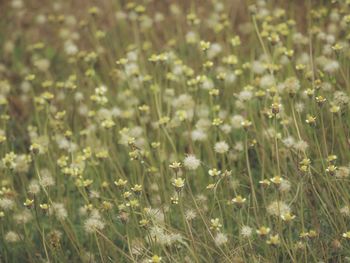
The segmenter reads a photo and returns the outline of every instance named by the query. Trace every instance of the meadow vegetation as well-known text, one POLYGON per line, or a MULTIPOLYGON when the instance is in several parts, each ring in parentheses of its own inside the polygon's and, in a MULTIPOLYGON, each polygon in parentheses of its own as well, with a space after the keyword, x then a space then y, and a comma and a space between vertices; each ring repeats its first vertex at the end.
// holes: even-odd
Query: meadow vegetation
POLYGON ((185 1, 146 0, 56 1, 13 0, 0 2, 0 262, 189 262, 350 262, 350 62, 350 1, 201 0, 185 1))

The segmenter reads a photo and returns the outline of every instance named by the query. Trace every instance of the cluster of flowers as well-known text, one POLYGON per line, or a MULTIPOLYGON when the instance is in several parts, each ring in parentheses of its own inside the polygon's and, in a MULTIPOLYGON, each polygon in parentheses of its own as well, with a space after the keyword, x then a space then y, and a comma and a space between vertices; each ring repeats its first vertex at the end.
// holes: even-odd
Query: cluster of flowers
POLYGON ((9 262, 233 262, 345 262, 350 260, 350 156, 349 152, 350 138, 350 71, 349 58, 350 1, 301 1, 300 6, 293 2, 260 0, 249 6, 245 1, 194 1, 190 8, 186 0, 169 4, 153 0, 125 1, 103 1, 96 6, 86 6, 74 1, 49 1, 39 5, 34 1, 13 0, 0 5, 8 13, 0 18, 0 47, 0 261, 9 262))

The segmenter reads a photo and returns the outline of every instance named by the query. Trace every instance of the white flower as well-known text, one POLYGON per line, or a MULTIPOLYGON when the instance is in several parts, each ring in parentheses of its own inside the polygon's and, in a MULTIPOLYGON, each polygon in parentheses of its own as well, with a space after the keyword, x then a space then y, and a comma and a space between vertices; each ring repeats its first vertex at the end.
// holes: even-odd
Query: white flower
POLYGON ((28 223, 33 217, 29 210, 27 209, 26 209, 21 212, 14 215, 14 220, 17 224, 22 225, 28 223))
POLYGON ((291 93, 293 94, 297 92, 300 88, 300 82, 297 78, 293 77, 290 77, 286 79, 284 83, 284 87, 287 93, 291 93))
POLYGON ((240 141, 236 142, 236 143, 234 147, 234 150, 238 152, 242 152, 244 150, 244 146, 242 142, 240 141))
POLYGON ((249 238, 252 234, 252 228, 248 226, 242 226, 240 233, 242 236, 242 237, 247 238, 249 238))
POLYGON ((349 167, 343 166, 341 166, 341 168, 340 166, 336 172, 335 177, 340 178, 345 178, 349 177, 350 171, 349 167))
POLYGON ((348 104, 350 100, 348 95, 345 92, 341 91, 337 91, 335 92, 334 93, 334 103, 338 105, 339 106, 343 106, 348 104))
POLYGON ((253 61, 252 66, 251 68, 253 72, 257 74, 260 74, 264 73, 264 72, 266 68, 262 62, 258 61, 253 61))
POLYGON ((274 85, 275 81, 274 77, 271 75, 264 75, 260 80, 260 85, 262 88, 266 88, 270 87, 274 85))
POLYGON ((67 40, 64 45, 64 50, 67 55, 74 55, 79 51, 77 46, 70 40, 67 40))
POLYGON ((151 227, 150 232, 149 231, 150 236, 153 240, 152 241, 148 239, 148 241, 155 242, 156 242, 162 245, 166 245, 169 246, 177 242, 183 242, 183 239, 181 235, 176 233, 170 233, 168 232, 163 228, 159 226, 155 225, 156 226, 151 227))
POLYGON ((214 240, 216 245, 219 246, 221 246, 225 244, 226 242, 227 244, 228 239, 226 234, 219 232, 220 233, 216 233, 218 234, 216 235, 214 240))
POLYGON ((228 72, 226 75, 225 79, 226 83, 231 84, 235 82, 237 78, 235 74, 231 72, 228 72))
POLYGON ((205 90, 209 90, 213 88, 214 88, 214 84, 212 80, 210 79, 205 79, 201 84, 201 88, 203 88, 205 90))
POLYGON ((341 214, 348 217, 350 216, 350 207, 349 206, 345 206, 341 208, 340 211, 341 214))
POLYGON ((194 31, 189 31, 186 35, 186 42, 190 44, 196 43, 198 41, 198 37, 197 33, 193 32, 194 31))
POLYGON ((211 43, 209 50, 207 52, 208 58, 211 59, 218 55, 222 50, 222 49, 221 45, 217 43, 213 43, 212 45, 211 43))
POLYGON ((284 145, 288 148, 294 147, 293 146, 295 143, 295 139, 291 136, 284 138, 282 141, 284 145))
POLYGON ((196 218, 197 215, 195 211, 191 209, 187 209, 189 210, 186 210, 185 215, 186 220, 190 221, 196 218))
POLYGON ((306 150, 308 147, 308 143, 305 141, 301 140, 299 141, 294 144, 294 148, 299 151, 303 151, 302 152, 306 150))
POLYGON ((279 216, 283 215, 287 213, 290 213, 291 211, 290 207, 284 202, 282 201, 274 201, 267 207, 267 211, 270 215, 279 216))
POLYGON ((282 180, 282 181, 279 186, 279 190, 282 192, 287 192, 289 191, 291 187, 291 183, 287 180, 282 180))
POLYGON ((328 73, 332 73, 338 70, 339 68, 339 62, 335 60, 331 60, 327 62, 323 67, 324 71, 326 71, 328 73))
POLYGON ((193 141, 202 141, 206 140, 207 136, 207 135, 204 131, 199 129, 196 129, 191 132, 191 137, 193 141))
POLYGON ((217 142, 214 147, 215 152, 220 153, 222 154, 227 152, 229 149, 229 148, 228 144, 224 141, 219 141, 221 142, 217 142))
POLYGON ((50 215, 54 215, 58 220, 64 220, 68 215, 66 210, 63 204, 61 203, 52 203, 52 204, 49 209, 49 213, 50 215))
POLYGON ((74 100, 78 102, 79 102, 83 101, 84 97, 84 94, 81 92, 76 92, 74 95, 74 100))
POLYGON ((50 170, 44 169, 40 171, 41 175, 42 173, 40 183, 43 188, 55 185, 55 182, 49 171, 50 170))
POLYGON ((239 115, 234 115, 231 119, 231 123, 233 128, 236 129, 241 128, 242 124, 241 126, 242 121, 244 121, 244 120, 243 116, 239 115))
POLYGON ((304 111, 305 106, 304 103, 300 102, 299 102, 295 104, 295 110, 300 113, 304 111))
POLYGON ((13 0, 11 3, 12 8, 16 9, 20 9, 23 8, 24 5, 22 0, 13 0))
POLYGON ((105 223, 101 220, 99 216, 98 217, 94 216, 89 218, 84 222, 84 228, 87 233, 94 233, 95 231, 99 231, 104 229, 105 225, 105 223))
POLYGON ((20 241, 21 237, 21 236, 13 231, 10 231, 6 233, 5 237, 5 241, 7 241, 9 243, 14 243, 20 241))
POLYGON ((2 208, 4 210, 12 210, 14 208, 15 204, 15 202, 11 199, 7 198, 3 198, 1 199, 0 200, 0 208, 2 208))
POLYGON ((197 157, 191 154, 187 156, 186 156, 183 162, 185 167, 190 170, 196 170, 200 165, 200 160, 196 158, 197 157))
POLYGON ((31 181, 28 186, 28 192, 32 194, 38 194, 40 191, 40 186, 37 180, 36 181, 35 179, 31 181))
POLYGON ((251 100, 253 96, 252 92, 248 90, 245 90, 241 91, 238 95, 238 99, 244 102, 247 101, 251 100))

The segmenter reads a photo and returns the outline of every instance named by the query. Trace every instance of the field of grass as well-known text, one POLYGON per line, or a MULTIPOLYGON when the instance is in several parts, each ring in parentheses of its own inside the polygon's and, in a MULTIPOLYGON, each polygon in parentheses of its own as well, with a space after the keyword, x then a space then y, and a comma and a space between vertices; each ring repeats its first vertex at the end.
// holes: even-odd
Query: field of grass
POLYGON ((144 0, 56 1, 11 0, 0 2, 0 262, 102 262, 172 263, 231 262, 350 262, 350 0, 331 1, 311 0, 300 1, 246 0, 144 0))

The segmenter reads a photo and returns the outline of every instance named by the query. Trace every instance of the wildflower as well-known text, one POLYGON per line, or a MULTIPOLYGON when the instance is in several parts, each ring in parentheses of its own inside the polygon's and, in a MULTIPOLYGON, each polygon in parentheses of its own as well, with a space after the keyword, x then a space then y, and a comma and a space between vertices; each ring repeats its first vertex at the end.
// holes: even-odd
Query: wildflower
POLYGON ((172 196, 171 199, 171 203, 174 204, 178 204, 179 201, 178 196, 172 196))
POLYGON ((40 186, 37 180, 33 180, 29 183, 28 188, 28 192, 35 195, 39 193, 40 191, 40 186))
POLYGON ((126 186, 124 185, 126 185, 128 181, 127 180, 119 179, 117 180, 119 181, 114 181, 114 184, 119 187, 122 188, 126 186))
POLYGON ((18 242, 23 238, 20 235, 13 231, 10 231, 6 233, 4 238, 6 242, 10 243, 14 243, 18 242))
POLYGON ((265 242, 268 244, 275 246, 279 245, 280 243, 279 235, 277 234, 275 235, 271 235, 267 241, 265 242))
POLYGON ((271 107, 272 113, 276 115, 277 114, 279 113, 281 105, 277 103, 273 103, 271 107))
POLYGON ((350 231, 348 231, 344 233, 343 232, 342 236, 347 239, 350 239, 350 231))
POLYGON ((334 92, 333 100, 334 104, 335 105, 340 106, 338 107, 343 107, 349 104, 350 100, 349 96, 345 92, 341 91, 338 91, 334 92))
POLYGON ((302 71, 306 68, 305 64, 297 64, 295 68, 296 68, 297 71, 302 71))
POLYGON ((350 207, 348 206, 344 206, 340 209, 340 213, 345 216, 348 217, 350 216, 350 207))
POLYGON ((222 226, 222 224, 220 222, 219 218, 214 218, 216 219, 211 219, 210 223, 211 221, 210 229, 217 231, 219 231, 222 226))
POLYGON ((175 190, 179 192, 180 191, 181 191, 184 186, 185 182, 185 180, 181 178, 175 178, 172 183, 175 188, 175 190))
POLYGON ((113 204, 111 202, 107 201, 103 201, 102 204, 102 210, 107 211, 111 210, 113 206, 113 204))
POLYGON ((234 115, 231 119, 231 123, 233 128, 236 129, 240 128, 241 126, 242 128, 242 123, 244 120, 244 118, 240 115, 234 115))
POLYGON ((189 209, 185 211, 185 216, 186 220, 190 221, 194 220, 197 216, 196 212, 194 210, 190 209, 189 209))
POLYGON ((29 209, 24 209, 24 210, 16 214, 15 214, 13 218, 16 223, 17 224, 22 225, 26 224, 31 221, 33 217, 29 209))
POLYGON ((226 234, 219 232, 218 232, 215 237, 214 240, 214 241, 217 246, 221 246, 227 243, 228 239, 226 234))
POLYGON ((42 174, 40 181, 39 181, 41 186, 45 188, 48 187, 55 185, 55 182, 53 178, 48 170, 44 169, 43 171, 42 169, 40 173, 42 174))
POLYGON ((195 157, 195 156, 191 154, 187 156, 186 156, 183 162, 185 167, 190 170, 195 170, 199 167, 200 163, 200 160, 195 157))
POLYGON ((16 163, 15 160, 17 156, 14 152, 9 152, 11 153, 7 153, 3 159, 2 157, 2 161, 5 166, 6 167, 10 169, 14 169, 16 167, 16 163))
POLYGON ((115 126, 116 125, 114 121, 111 119, 107 119, 103 121, 102 120, 101 126, 107 129, 109 129, 115 126))
POLYGON ((265 179, 260 181, 259 180, 259 184, 260 184, 265 187, 269 186, 271 183, 269 180, 265 179))
POLYGON ((215 118, 214 120, 213 118, 212 125, 215 126, 220 126, 223 122, 223 120, 219 118, 215 118))
POLYGON ((321 96, 318 96, 315 98, 317 103, 320 107, 326 102, 326 98, 325 98, 321 96))
POLYGON ((230 170, 226 170, 222 173, 222 177, 227 178, 225 177, 230 177, 232 175, 232 171, 230 170))
POLYGON ((350 173, 350 168, 345 166, 341 166, 336 170, 335 175, 335 177, 338 178, 344 178, 342 179, 349 177, 350 173))
POLYGON ((128 200, 131 196, 133 194, 131 192, 127 191, 125 191, 122 195, 124 199, 128 200))
POLYGON ((326 169, 326 171, 329 175, 333 176, 336 172, 338 168, 336 167, 338 166, 336 166, 332 164, 333 165, 329 165, 326 169))
POLYGON ((208 172, 208 174, 212 177, 216 177, 220 175, 221 173, 221 171, 216 169, 215 167, 214 169, 210 169, 208 172))
POLYGON ((142 185, 135 184, 134 187, 131 188, 131 189, 134 193, 138 195, 141 194, 142 190, 142 185))
POLYGON ((232 199, 232 203, 237 204, 239 206, 243 205, 246 201, 246 198, 244 198, 240 195, 237 195, 236 197, 232 199))
POLYGON ((304 121, 311 126, 315 126, 316 124, 316 117, 309 115, 307 115, 307 119, 304 121))
POLYGON ((253 232, 251 227, 247 226, 242 226, 240 232, 240 233, 243 238, 250 238, 252 234, 252 232, 253 232))
POLYGON ((284 215, 290 213, 290 208, 285 202, 281 201, 274 201, 270 203, 267 208, 268 213, 274 216, 279 216, 284 215))
POLYGON ((311 88, 307 89, 305 92, 306 94, 309 98, 313 97, 313 96, 315 92, 315 90, 313 89, 309 89, 311 88))
POLYGON ((179 162, 174 162, 168 166, 170 167, 170 168, 176 171, 174 172, 177 172, 182 166, 183 165, 179 162))
POLYGON ((7 210, 12 210, 14 208, 15 204, 15 202, 11 199, 4 197, 5 198, 0 198, 0 208, 1 208, 6 211, 7 210))
POLYGON ((43 204, 39 204, 39 206, 43 211, 44 209, 44 211, 49 209, 50 206, 48 204, 44 203, 43 204))
POLYGON ((291 186, 290 182, 286 180, 282 180, 282 181, 279 186, 279 190, 282 192, 288 192, 290 190, 291 186))
POLYGON ((309 230, 308 235, 310 238, 313 238, 317 237, 318 233, 314 230, 309 230))
POLYGON ((163 258, 157 255, 153 255, 152 258, 147 262, 154 263, 160 263, 162 259, 163 258))
POLYGON ((193 130, 191 134, 192 140, 195 141, 203 141, 207 138, 207 134, 203 131, 198 129, 194 130, 193 130))
POLYGON ((51 206, 49 208, 49 213, 50 215, 54 215, 58 220, 64 220, 66 219, 68 215, 66 210, 63 204, 61 203, 57 203, 53 202, 51 206))
POLYGON ((100 215, 96 212, 97 213, 91 214, 93 215, 84 222, 84 227, 85 231, 89 234, 94 233, 94 232, 103 230, 105 226, 105 224, 101 219, 100 215))
POLYGON ((331 113, 338 113, 340 110, 340 106, 335 105, 331 105, 330 110, 331 113))
POLYGON ((294 97, 296 93, 297 93, 300 88, 300 82, 297 78, 293 77, 289 77, 291 78, 287 78, 284 83, 283 82, 286 91, 289 95, 290 97, 294 97))
POLYGON ((150 223, 151 222, 147 219, 143 219, 139 221, 140 228, 141 227, 147 229, 150 223))
POLYGON ((326 72, 331 74, 335 72, 339 69, 340 65, 338 61, 334 60, 327 60, 327 61, 323 67, 323 70, 326 72))
POLYGON ((241 123, 241 125, 246 131, 252 124, 252 122, 247 120, 243 120, 241 123))
POLYGON ((202 41, 200 41, 200 47, 202 51, 207 51, 210 47, 210 42, 202 41))
POLYGON ((279 176, 275 176, 269 180, 271 181, 271 182, 276 185, 280 185, 282 183, 283 179, 283 178, 279 176))
POLYGON ((211 190, 215 188, 216 184, 212 183, 214 184, 208 184, 206 188, 206 189, 211 190))
POLYGON ((51 246, 51 247, 55 248, 59 247, 60 239, 61 241, 62 233, 60 231, 56 230, 54 230, 50 231, 47 235, 47 238, 49 243, 51 246))
POLYGON ((311 163, 310 159, 306 158, 303 159, 303 160, 298 163, 300 164, 299 168, 302 172, 306 173, 308 171, 309 167, 309 166, 311 163))
POLYGON ((286 213, 281 215, 282 220, 288 222, 293 221, 291 220, 295 219, 296 216, 290 213, 291 212, 286 212, 286 213))
POLYGON ((30 150, 34 155, 39 154, 41 149, 42 149, 42 146, 41 145, 37 143, 33 143, 32 145, 31 143, 30 150))
POLYGON ((28 199, 28 197, 24 203, 24 206, 29 207, 31 207, 33 205, 34 201, 33 199, 28 199))
POLYGON ((221 142, 217 142, 214 147, 215 152, 220 153, 222 154, 227 152, 229 148, 228 144, 224 141, 219 141, 221 142))
POLYGON ((258 235, 263 236, 267 236, 265 235, 269 234, 270 230, 270 228, 263 226, 262 226, 256 231, 258 235))
POLYGON ((343 46, 341 44, 337 43, 336 44, 332 46, 332 49, 335 51, 339 51, 343 49, 343 46))

